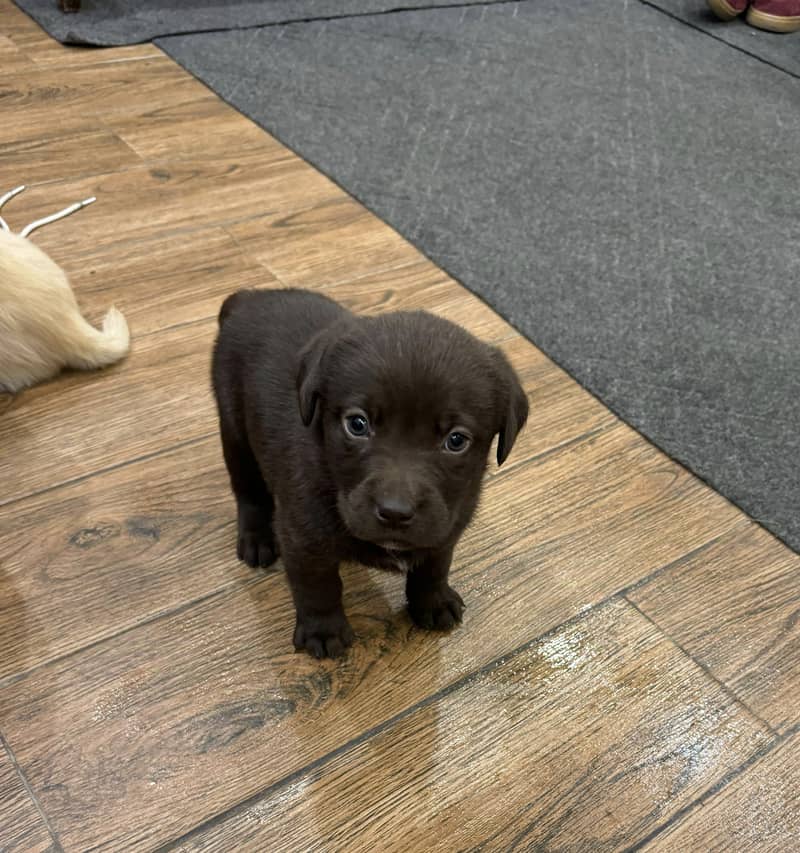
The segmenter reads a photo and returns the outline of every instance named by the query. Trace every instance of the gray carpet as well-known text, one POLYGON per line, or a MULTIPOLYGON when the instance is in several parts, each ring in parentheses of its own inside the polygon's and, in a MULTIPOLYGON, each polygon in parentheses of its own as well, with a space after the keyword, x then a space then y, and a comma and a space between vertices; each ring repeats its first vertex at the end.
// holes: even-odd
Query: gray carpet
MULTIPOLYGON (((456 0, 82 0, 82 10, 76 14, 63 14, 58 8, 57 0, 15 0, 16 4, 35 20, 53 37, 62 43, 92 46, 109 46, 141 43, 165 35, 270 25, 278 23, 354 15, 382 13, 392 9, 449 6, 456 0)), ((460 6, 482 2, 505 2, 505 0, 457 0, 460 6)))
POLYGON ((328 174, 499 311, 622 417, 800 551, 800 299, 800 160, 800 89, 796 79, 637 2, 537 0, 489 6, 421 11, 167 39, 158 44, 203 81, 328 174))
POLYGON ((726 43, 747 52, 800 78, 800 33, 786 34, 776 34, 750 27, 746 23, 743 16, 730 22, 722 22, 709 11, 704 0, 643 0, 654 7, 658 8, 726 43))

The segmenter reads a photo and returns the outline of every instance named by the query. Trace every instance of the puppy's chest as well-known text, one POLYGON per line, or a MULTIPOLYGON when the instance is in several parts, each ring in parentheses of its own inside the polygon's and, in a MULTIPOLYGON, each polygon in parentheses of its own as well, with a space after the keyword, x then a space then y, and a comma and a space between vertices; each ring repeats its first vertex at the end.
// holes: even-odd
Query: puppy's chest
POLYGON ((408 573, 412 567, 412 562, 409 555, 396 552, 387 552, 387 556, 385 562, 379 567, 391 571, 395 571, 403 573, 408 573))
POLYGON ((413 555, 408 552, 393 551, 370 545, 366 547, 357 548, 356 559, 364 565, 385 570, 404 573, 408 573, 414 565, 413 555))

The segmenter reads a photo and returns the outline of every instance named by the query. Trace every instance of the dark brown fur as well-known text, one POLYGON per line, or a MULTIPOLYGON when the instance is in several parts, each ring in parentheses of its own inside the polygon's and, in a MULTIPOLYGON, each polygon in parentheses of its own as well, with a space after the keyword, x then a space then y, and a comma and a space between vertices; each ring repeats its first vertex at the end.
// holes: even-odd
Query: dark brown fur
POLYGON ((238 291, 223 303, 213 362, 213 383, 218 405, 224 454, 238 508, 238 556, 250 565, 267 567, 282 555, 296 607, 295 646, 319 657, 340 655, 354 638, 342 606, 339 563, 347 559, 378 567, 405 569, 409 613, 424 628, 448 629, 461 620, 464 603, 447 582, 453 548, 477 508, 482 479, 493 437, 498 434, 498 463, 503 463, 528 415, 528 400, 502 352, 481 342, 456 325, 424 312, 401 312, 359 318, 323 296, 300 290, 238 291), (472 438, 465 451, 455 433, 472 438), (367 422, 368 435, 355 435, 367 422))

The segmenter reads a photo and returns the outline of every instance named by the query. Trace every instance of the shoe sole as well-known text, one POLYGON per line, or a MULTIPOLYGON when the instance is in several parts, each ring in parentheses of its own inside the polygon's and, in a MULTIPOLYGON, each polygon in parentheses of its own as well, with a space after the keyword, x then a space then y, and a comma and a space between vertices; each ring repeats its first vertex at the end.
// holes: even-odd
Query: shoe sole
POLYGON ((738 10, 732 6, 725 0, 707 0, 707 4, 715 15, 722 20, 729 21, 742 14, 744 9, 738 10))
MULTIPOLYGON (((762 12, 752 7, 748 11, 746 18, 748 24, 754 27, 765 30, 778 33, 788 33, 800 30, 800 16, 780 16, 762 12)), ((709 0, 709 3, 714 2, 724 2, 724 0, 709 0)))

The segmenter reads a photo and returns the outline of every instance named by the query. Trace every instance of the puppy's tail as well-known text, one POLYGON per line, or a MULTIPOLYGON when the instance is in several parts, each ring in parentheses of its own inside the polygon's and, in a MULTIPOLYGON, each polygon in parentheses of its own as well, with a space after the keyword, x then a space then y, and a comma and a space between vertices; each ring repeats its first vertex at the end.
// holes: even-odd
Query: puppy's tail
POLYGON ((81 318, 79 326, 71 337, 71 351, 69 361, 70 366, 83 369, 89 369, 107 366, 121 360, 130 350, 130 335, 128 325, 123 314, 112 306, 103 319, 102 330, 97 330, 81 318))

